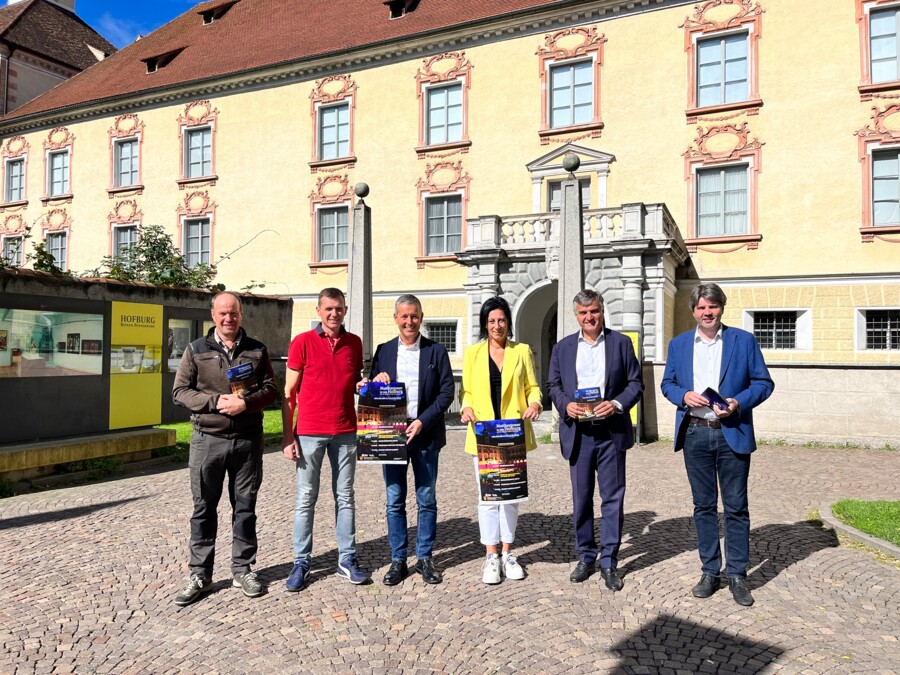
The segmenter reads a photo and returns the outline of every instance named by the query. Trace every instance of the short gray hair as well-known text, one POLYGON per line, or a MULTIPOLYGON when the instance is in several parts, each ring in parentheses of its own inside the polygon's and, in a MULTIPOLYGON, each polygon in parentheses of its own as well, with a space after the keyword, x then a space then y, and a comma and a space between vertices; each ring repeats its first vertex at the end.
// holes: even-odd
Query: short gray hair
POLYGON ((404 294, 399 296, 395 302, 395 308, 394 313, 396 314, 400 305, 408 304, 417 306, 418 314, 422 315, 423 313, 422 305, 419 299, 414 294, 404 294))
POLYGON ((223 295, 229 295, 233 297, 236 301, 241 311, 243 309, 242 305, 242 301, 238 294, 230 291, 220 291, 215 294, 211 299, 210 304, 210 308, 213 309, 215 308, 215 303, 218 298, 223 295))
POLYGON ((588 307, 596 301, 602 309, 604 305, 602 296, 596 291, 589 288, 585 288, 576 295, 573 300, 573 305, 578 305, 584 307, 588 307))
POLYGON ((715 283, 701 283, 694 288, 691 294, 689 303, 691 311, 693 312, 701 298, 719 305, 724 309, 727 302, 727 297, 723 290, 715 283))

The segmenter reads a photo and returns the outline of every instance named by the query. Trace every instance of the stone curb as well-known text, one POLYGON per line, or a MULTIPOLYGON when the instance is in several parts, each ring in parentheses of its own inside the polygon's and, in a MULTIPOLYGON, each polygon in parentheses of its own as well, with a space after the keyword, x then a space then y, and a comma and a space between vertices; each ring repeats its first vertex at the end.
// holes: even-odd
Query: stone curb
POLYGON ((834 530, 870 547, 878 550, 883 553, 900 560, 900 547, 896 546, 889 542, 863 532, 842 522, 833 515, 830 504, 824 504, 819 508, 820 516, 820 520, 827 526, 834 530))

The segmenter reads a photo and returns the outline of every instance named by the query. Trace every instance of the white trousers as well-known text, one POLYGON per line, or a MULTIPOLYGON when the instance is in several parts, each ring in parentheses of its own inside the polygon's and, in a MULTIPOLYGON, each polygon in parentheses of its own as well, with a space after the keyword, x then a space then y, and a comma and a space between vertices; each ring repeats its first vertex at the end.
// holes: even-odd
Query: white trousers
MULTIPOLYGON (((514 540, 518 517, 519 502, 508 504, 485 504, 479 503, 477 509, 481 543, 486 546, 493 546, 501 543, 512 544, 514 540)), ((477 455, 474 459, 474 464, 477 494, 480 494, 480 488, 477 455)))

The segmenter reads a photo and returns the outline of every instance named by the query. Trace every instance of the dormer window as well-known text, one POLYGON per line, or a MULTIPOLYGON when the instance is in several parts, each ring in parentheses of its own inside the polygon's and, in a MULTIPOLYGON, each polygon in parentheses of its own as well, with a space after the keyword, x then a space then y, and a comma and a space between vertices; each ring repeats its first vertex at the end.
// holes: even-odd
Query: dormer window
POLYGON ((206 8, 197 12, 201 16, 203 25, 208 25, 222 18, 239 0, 229 0, 226 2, 222 3, 210 8, 206 8))
POLYGON ((171 62, 185 49, 183 47, 155 56, 143 59, 146 65, 148 74, 153 73, 169 64, 171 62))
POLYGON ((414 11, 419 4, 419 0, 385 0, 384 5, 388 6, 390 13, 390 18, 395 19, 403 17, 408 13, 414 11))

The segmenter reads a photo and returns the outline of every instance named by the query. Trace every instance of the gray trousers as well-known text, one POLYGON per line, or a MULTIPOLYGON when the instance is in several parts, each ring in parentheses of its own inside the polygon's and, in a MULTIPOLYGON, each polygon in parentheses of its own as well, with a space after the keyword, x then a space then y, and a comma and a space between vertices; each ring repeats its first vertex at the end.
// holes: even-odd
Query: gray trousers
POLYGON ((222 438, 193 430, 190 446, 189 465, 191 486, 194 508, 190 523, 190 572, 212 579, 217 529, 217 507, 221 496, 226 475, 228 479, 228 492, 232 510, 232 555, 231 568, 233 574, 247 573, 255 562, 257 549, 256 519, 255 506, 263 474, 262 460, 263 444, 262 433, 249 438, 222 438))

